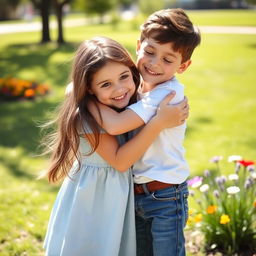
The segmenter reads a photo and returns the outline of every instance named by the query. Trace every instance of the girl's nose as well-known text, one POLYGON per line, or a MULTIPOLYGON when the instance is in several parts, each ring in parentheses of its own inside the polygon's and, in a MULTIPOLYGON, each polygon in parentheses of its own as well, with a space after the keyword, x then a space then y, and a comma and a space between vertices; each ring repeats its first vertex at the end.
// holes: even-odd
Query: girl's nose
POLYGON ((125 88, 120 84, 119 83, 116 89, 117 92, 120 93, 125 92, 125 88))

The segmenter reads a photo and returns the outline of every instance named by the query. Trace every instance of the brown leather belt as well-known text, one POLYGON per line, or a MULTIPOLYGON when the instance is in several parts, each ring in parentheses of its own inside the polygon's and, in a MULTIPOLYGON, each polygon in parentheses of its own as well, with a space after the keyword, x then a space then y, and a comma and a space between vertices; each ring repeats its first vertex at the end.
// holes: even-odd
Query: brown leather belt
MULTIPOLYGON (((148 192, 152 192, 169 187, 171 187, 176 185, 178 184, 173 184, 165 183, 158 181, 153 181, 151 182, 145 183, 146 189, 147 187, 148 192)), ((143 184, 134 184, 134 191, 135 195, 141 194, 145 194, 144 187, 143 189, 143 184)))

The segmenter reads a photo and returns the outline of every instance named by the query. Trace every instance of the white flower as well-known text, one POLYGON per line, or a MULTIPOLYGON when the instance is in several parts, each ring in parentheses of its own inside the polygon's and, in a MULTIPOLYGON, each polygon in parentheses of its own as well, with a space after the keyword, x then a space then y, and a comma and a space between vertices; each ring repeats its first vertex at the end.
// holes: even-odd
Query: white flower
POLYGON ((203 192, 203 193, 208 191, 209 189, 209 185, 208 184, 204 184, 200 187, 200 191, 203 192))
POLYGON ((236 174, 230 174, 228 177, 229 180, 233 181, 234 180, 238 180, 239 178, 240 177, 236 174))
POLYGON ((199 188, 197 187, 201 186, 202 182, 202 180, 199 180, 197 181, 193 184, 190 186, 193 188, 199 188))
POLYGON ((240 192, 240 188, 236 186, 231 186, 226 189, 228 194, 235 194, 239 192, 240 192))
POLYGON ((228 162, 233 162, 242 160, 242 157, 239 155, 232 155, 228 157, 228 162))
POLYGON ((251 172, 250 176, 254 179, 256 179, 256 172, 251 172))

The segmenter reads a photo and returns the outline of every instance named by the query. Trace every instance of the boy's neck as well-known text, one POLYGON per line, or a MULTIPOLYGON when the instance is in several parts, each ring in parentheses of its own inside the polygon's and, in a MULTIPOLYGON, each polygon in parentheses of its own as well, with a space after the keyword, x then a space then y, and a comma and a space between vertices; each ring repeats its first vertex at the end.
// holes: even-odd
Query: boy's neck
MULTIPOLYGON (((147 83, 143 81, 141 85, 140 90, 141 93, 145 93, 150 91, 154 89, 154 88, 160 84, 165 83, 163 82, 168 82, 166 81, 161 82, 163 83, 155 84, 147 83)), ((174 77, 174 76, 170 79, 171 81, 174 77)))
POLYGON ((152 84, 146 83, 143 81, 141 85, 140 91, 142 92, 140 93, 145 93, 154 89, 157 85, 156 84, 152 84))

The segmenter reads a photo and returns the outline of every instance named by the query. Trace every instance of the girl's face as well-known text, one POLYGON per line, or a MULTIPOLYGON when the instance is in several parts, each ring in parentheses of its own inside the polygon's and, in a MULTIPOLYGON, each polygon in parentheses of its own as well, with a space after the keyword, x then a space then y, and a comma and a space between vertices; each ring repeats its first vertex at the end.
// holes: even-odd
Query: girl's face
POLYGON ((108 106, 120 109, 125 108, 129 103, 130 99, 135 92, 135 85, 132 74, 130 68, 121 63, 115 62, 110 61, 93 75, 91 85, 90 93, 96 96, 99 102, 108 106))

